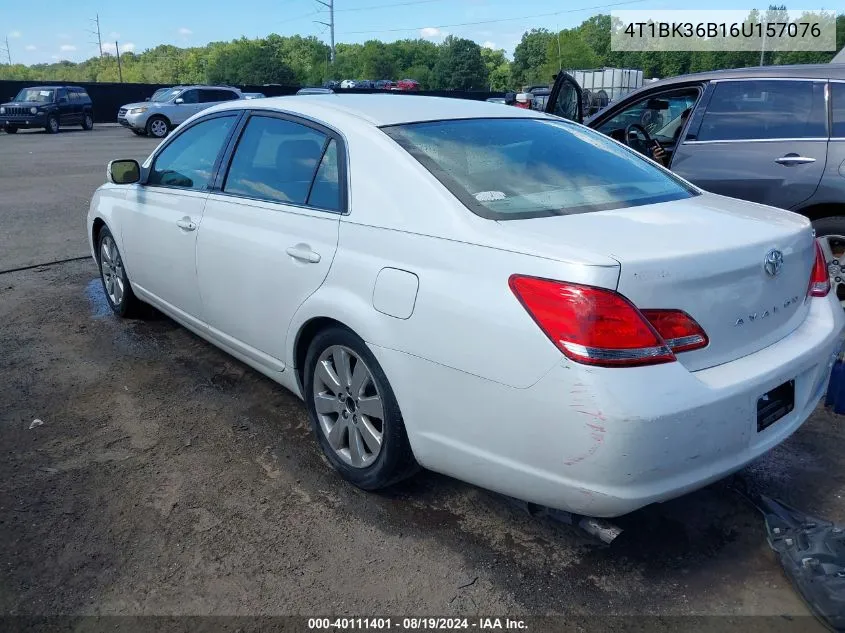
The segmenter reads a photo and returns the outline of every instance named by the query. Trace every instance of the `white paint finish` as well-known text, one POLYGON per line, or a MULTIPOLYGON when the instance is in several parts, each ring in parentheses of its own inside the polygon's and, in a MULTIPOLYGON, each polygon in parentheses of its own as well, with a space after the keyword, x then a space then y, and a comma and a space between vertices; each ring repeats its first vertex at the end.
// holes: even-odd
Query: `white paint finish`
POLYGON ((552 507, 594 516, 615 516, 683 494, 732 473, 789 437, 807 418, 819 402, 831 365, 831 351, 838 348, 844 318, 835 301, 815 300, 807 319, 792 335, 760 352, 709 370, 690 372, 678 363, 622 370, 591 368, 562 361, 528 390, 513 389, 397 351, 372 347, 401 405, 415 455, 423 466, 485 488, 552 507), (796 410, 761 433, 756 432, 756 397, 792 378, 796 379, 796 410))
POLYGON ((212 333, 226 344, 278 371, 284 370, 284 364, 287 327, 299 305, 321 285, 330 267, 337 247, 339 218, 337 214, 212 193, 207 202, 196 250, 196 265, 205 318, 212 333), (308 262, 296 259, 287 253, 288 248, 309 250, 319 255, 319 262, 308 262))
POLYGON ((131 281, 166 303, 177 307, 188 315, 201 320, 203 308, 197 283, 196 264, 196 242, 199 229, 186 231, 177 224, 186 217, 199 228, 202 221, 203 210, 207 196, 205 192, 162 187, 145 187, 129 184, 119 221, 123 244, 123 255, 132 274, 131 281))
POLYGON ((378 273, 373 293, 373 307, 381 313, 401 319, 409 319, 413 313, 419 285, 419 279, 414 273, 394 268, 384 268, 378 273))
MULTIPOLYGON (((121 242, 132 284, 141 296, 199 334, 300 395, 295 372, 280 370, 294 363, 296 335, 313 318, 330 317, 357 332, 376 354, 396 393, 414 453, 424 466, 517 497, 578 512, 611 516, 694 489, 737 469, 783 440, 807 418, 821 395, 834 352, 840 348, 845 318, 835 298, 803 300, 786 324, 731 340, 723 324, 732 298, 742 310, 771 299, 809 275, 809 225, 793 214, 714 196, 599 213, 506 222, 487 221, 470 213, 433 177, 370 122, 390 117, 379 101, 367 115, 368 99, 336 102, 322 97, 260 100, 261 108, 298 110, 338 130, 348 145, 350 214, 343 216, 204 194, 105 184, 94 196, 88 220, 104 219, 121 242), (641 307, 685 308, 704 324, 713 339, 712 349, 681 356, 681 361, 652 367, 605 369, 570 363, 546 337, 508 289, 508 277, 516 273, 622 290, 641 307), (796 380, 796 411, 761 433, 756 432, 756 399, 790 378, 796 380), (770 246, 783 248, 790 272, 783 271, 784 288, 753 282, 749 271, 770 246), (404 315, 408 302, 403 284, 393 281, 377 294, 379 274, 387 268, 413 272, 419 284, 411 318, 397 318, 375 310, 374 303, 404 315), (287 249, 305 244, 321 257, 317 263, 291 259, 287 249), (195 242, 174 224, 186 211, 197 225, 195 242)), ((455 102, 408 99, 414 117, 440 118, 455 102)), ((459 116, 486 116, 490 110, 462 102, 459 116)), ((492 105, 503 116, 540 116, 532 112, 492 105)), ((224 108, 260 105, 252 101, 224 108)))

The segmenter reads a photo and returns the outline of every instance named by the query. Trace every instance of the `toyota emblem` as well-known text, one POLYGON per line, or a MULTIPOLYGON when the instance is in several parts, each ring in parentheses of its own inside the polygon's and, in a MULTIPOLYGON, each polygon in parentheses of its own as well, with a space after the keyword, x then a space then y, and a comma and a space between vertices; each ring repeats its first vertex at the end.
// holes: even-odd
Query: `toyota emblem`
POLYGON ((784 261, 782 251, 775 249, 771 249, 766 254, 764 261, 764 270, 769 276, 774 277, 778 275, 783 267, 784 261))

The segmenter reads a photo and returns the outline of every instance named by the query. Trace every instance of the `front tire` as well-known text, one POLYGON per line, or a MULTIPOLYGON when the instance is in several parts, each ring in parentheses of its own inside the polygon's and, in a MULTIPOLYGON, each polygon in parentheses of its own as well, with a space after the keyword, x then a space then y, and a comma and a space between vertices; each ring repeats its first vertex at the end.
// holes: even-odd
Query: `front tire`
POLYGON ((119 317, 126 318, 137 315, 140 307, 140 302, 134 294, 123 264, 120 254, 113 236, 107 227, 103 227, 98 237, 98 261, 101 279, 106 298, 113 312, 119 317))
POLYGON ((93 129, 94 123, 93 116, 91 112, 86 112, 83 116, 83 120, 81 125, 83 130, 89 131, 93 129))
POLYGON ((60 126, 60 121, 57 115, 54 114, 49 116, 45 129, 49 134, 55 134, 59 132, 60 126))
POLYGON ((345 480, 365 490, 375 490, 389 486, 414 474, 419 468, 411 450, 398 404, 386 376, 375 357, 361 338, 344 328, 334 327, 320 332, 310 344, 304 367, 304 397, 313 429, 322 450, 331 464, 345 480))
POLYGON ((18 128, 14 126, 7 126, 3 129, 9 134, 14 134, 18 132, 18 128))
POLYGON ((169 132, 170 127, 166 119, 160 116, 153 116, 147 121, 146 130, 147 134, 156 138, 165 138, 169 132))

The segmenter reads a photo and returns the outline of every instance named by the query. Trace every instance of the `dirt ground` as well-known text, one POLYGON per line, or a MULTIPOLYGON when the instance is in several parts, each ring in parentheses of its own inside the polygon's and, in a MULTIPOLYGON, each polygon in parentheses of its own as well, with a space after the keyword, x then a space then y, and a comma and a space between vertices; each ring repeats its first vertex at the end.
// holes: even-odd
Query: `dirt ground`
MULTIPOLYGON (((568 527, 528 516, 497 495, 427 471, 385 494, 364 493, 343 482, 327 467, 310 432, 304 408, 294 396, 162 316, 121 322, 109 313, 93 261, 83 260, 0 275, 0 615, 63 614, 118 615, 562 615, 592 623, 587 629, 618 628, 618 622, 588 620, 595 615, 650 615, 676 631, 674 615, 776 616, 775 620, 742 620, 742 630, 770 630, 772 621, 791 623, 798 630, 821 630, 787 581, 766 542, 761 516, 723 483, 618 519, 625 533, 610 546, 601 546, 568 527)), ((760 490, 827 519, 845 523, 844 418, 819 410, 791 439, 744 471, 743 476, 760 490)), ((76 208, 60 221, 80 227, 74 246, 84 252, 83 209, 76 208)), ((5 230, 20 236, 39 234, 0 215, 5 230)), ((38 196, 66 194, 50 182, 38 196)), ((0 142, 0 166, 8 157, 4 137, 0 142)), ((15 263, 0 252, 0 271, 15 263)), ((0 192, 10 180, 0 170, 0 192)))

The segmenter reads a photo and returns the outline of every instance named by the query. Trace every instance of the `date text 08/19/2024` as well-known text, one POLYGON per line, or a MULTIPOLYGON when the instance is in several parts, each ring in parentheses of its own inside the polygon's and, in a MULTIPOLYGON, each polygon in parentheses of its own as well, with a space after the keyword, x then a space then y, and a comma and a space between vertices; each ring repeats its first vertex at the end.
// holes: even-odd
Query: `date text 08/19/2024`
POLYGON ((329 630, 333 631, 356 630, 380 630, 384 631, 401 630, 523 630, 528 628, 524 620, 496 617, 456 618, 434 617, 414 617, 392 618, 370 617, 345 617, 327 618, 309 618, 307 624, 308 630, 329 630))

